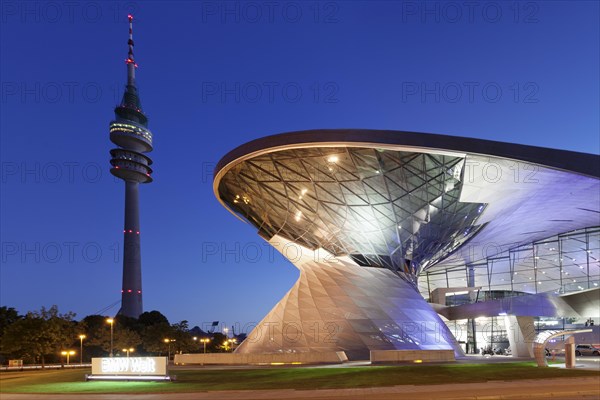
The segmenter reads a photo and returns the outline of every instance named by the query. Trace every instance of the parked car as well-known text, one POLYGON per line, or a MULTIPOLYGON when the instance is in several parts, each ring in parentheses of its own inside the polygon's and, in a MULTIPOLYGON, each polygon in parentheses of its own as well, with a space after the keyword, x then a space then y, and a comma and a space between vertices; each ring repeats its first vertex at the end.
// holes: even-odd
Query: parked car
POLYGON ((576 356, 588 355, 592 356, 596 356, 600 355, 600 349, 591 345, 585 345, 581 344, 583 345, 577 345, 575 351, 576 356))

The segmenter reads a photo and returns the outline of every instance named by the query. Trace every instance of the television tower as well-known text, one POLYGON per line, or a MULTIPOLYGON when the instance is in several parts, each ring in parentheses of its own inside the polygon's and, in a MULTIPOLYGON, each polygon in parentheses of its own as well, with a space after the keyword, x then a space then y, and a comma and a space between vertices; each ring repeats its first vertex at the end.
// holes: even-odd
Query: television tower
POLYGON ((152 182, 150 166, 153 162, 149 157, 143 154, 152 151, 152 134, 147 127, 148 120, 142 110, 135 81, 135 71, 137 65, 134 59, 133 48, 133 16, 128 14, 129 24, 128 56, 125 61, 127 68, 127 82, 121 103, 115 109, 115 120, 110 122, 110 140, 119 147, 109 151, 112 157, 110 162, 112 167, 110 171, 113 175, 125 181, 125 206, 123 266, 122 296, 121 307, 118 314, 136 318, 143 312, 142 293, 139 209, 139 184, 152 182))

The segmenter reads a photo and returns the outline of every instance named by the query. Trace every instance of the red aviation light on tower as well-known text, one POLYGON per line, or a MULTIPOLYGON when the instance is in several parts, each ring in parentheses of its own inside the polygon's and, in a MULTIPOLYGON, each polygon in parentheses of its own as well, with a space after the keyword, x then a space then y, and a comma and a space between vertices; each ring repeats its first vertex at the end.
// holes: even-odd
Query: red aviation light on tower
POLYGON ((133 49, 134 44, 133 37, 133 26, 132 22, 133 20, 133 16, 132 14, 128 14, 129 28, 129 36, 128 45, 129 47, 128 56, 126 60, 126 64, 133 64, 136 69, 138 67, 137 62, 136 64, 134 60, 133 49))

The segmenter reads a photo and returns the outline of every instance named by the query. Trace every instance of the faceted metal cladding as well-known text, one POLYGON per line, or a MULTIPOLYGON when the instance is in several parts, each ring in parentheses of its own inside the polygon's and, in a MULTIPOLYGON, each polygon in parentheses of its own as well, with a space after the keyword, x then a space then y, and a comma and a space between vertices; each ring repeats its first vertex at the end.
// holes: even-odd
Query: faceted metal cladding
POLYGON ((348 257, 336 257, 321 249, 314 251, 289 242, 286 238, 275 236, 268 242, 291 261, 300 271, 300 277, 292 288, 256 327, 238 348, 236 353, 288 353, 344 351, 349 359, 369 359, 369 350, 453 350, 458 357, 462 353, 453 336, 439 316, 411 285, 386 268, 362 268, 348 257))
POLYGON ((142 153, 152 151, 152 134, 147 127, 148 120, 141 108, 141 104, 135 81, 135 69, 137 65, 134 60, 133 52, 132 25, 133 16, 129 15, 129 52, 126 60, 127 70, 127 85, 120 105, 115 108, 115 120, 110 123, 109 131, 111 141, 120 147, 111 150, 111 174, 125 181, 125 210, 123 272, 122 297, 120 314, 136 318, 143 312, 142 295, 140 233, 139 214, 139 183, 152 183, 151 172, 152 159, 142 153))
POLYGON ((480 227, 476 222, 486 204, 459 202, 464 157, 455 155, 423 153, 364 147, 324 147, 289 149, 259 155, 238 163, 225 174, 219 182, 218 193, 223 202, 258 228, 261 235, 267 238, 278 235, 311 249, 323 248, 335 256, 349 255, 360 266, 383 267, 399 273, 412 283, 416 283, 416 274, 447 255, 475 234, 480 227))

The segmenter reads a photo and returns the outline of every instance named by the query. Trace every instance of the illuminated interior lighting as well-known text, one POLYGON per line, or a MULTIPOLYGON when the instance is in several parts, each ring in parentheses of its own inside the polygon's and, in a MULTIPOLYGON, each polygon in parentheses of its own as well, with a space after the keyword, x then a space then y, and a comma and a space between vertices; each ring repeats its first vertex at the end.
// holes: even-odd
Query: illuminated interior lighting
POLYGON ((327 161, 330 163, 337 163, 339 161, 339 157, 335 155, 334 155, 327 157, 327 161))

